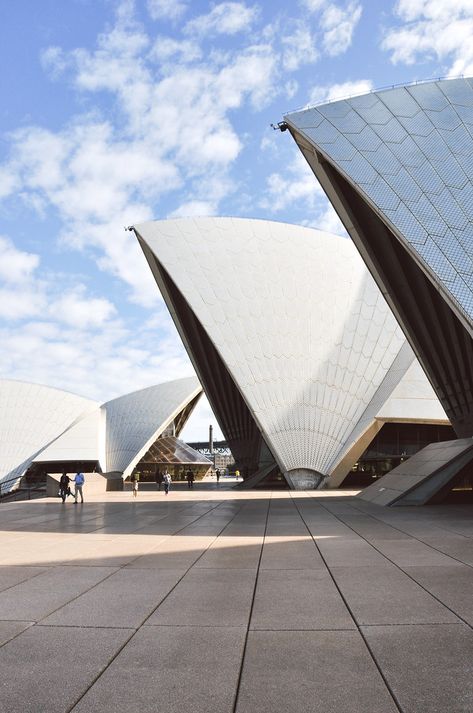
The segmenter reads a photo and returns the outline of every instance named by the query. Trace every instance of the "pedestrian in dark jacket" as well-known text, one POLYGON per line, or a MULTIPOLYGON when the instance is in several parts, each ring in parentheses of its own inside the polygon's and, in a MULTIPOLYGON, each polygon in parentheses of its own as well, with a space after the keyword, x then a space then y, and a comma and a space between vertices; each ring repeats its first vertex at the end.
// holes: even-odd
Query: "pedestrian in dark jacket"
POLYGON ((59 483, 59 493, 63 503, 65 502, 67 495, 72 495, 70 488, 70 484, 71 480, 65 472, 62 473, 59 483))

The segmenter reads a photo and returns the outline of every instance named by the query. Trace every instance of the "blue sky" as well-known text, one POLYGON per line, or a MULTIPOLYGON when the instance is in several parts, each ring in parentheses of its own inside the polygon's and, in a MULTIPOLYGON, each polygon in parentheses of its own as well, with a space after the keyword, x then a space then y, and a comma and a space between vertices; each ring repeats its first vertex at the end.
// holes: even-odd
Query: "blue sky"
MULTIPOLYGON (((0 376, 35 381, 103 400, 158 382, 194 373, 132 234, 124 231, 123 226, 154 218, 200 215, 232 215, 282 220, 344 233, 341 226, 289 136, 269 129, 288 110, 392 84, 473 72, 473 0, 400 0, 392 3, 369 0, 299 0, 267 3, 170 0, 17 0, 2 6, 0 145, 0 376)), ((213 416, 204 401, 184 434, 190 439, 203 437, 213 416)))

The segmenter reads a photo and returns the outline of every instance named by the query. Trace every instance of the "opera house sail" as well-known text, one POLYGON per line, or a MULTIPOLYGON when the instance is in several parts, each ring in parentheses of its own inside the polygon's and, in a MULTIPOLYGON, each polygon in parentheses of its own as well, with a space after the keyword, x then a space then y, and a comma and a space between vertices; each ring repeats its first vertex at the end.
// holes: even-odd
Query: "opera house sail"
MULTIPOLYGON (((247 485, 256 485, 277 466, 291 488, 316 488, 329 477, 338 485, 357 456, 385 403, 414 362, 414 356, 383 297, 350 240, 313 229, 267 221, 236 218, 203 218, 156 221, 133 226, 136 234, 208 398, 247 485)), ((423 402, 439 413, 433 392, 423 402)))
MULTIPOLYGON (((175 445, 179 445, 178 437, 202 393, 202 388, 196 377, 189 377, 159 384, 135 391, 102 404, 56 388, 0 378, 0 490, 4 493, 16 487, 22 477, 39 473, 54 479, 53 475, 63 471, 72 472, 78 469, 92 473, 87 479, 90 492, 92 479, 98 489, 120 489, 124 481, 161 437, 165 437, 175 445)), ((51 494, 57 494, 57 485, 51 482, 51 494)))
POLYGON ((429 82, 388 89, 291 113, 284 117, 285 123, 341 219, 402 327, 432 384, 459 438, 471 438, 473 432, 473 79, 464 78, 429 82))

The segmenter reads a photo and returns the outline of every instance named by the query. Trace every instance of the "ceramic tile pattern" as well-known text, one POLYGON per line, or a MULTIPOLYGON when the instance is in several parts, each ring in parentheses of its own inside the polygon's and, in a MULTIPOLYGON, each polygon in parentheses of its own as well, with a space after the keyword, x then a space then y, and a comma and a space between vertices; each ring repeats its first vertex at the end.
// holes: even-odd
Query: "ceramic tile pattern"
MULTIPOLYGON (((328 475, 370 424, 413 362, 414 357, 385 301, 351 242, 342 237, 303 227, 267 221, 230 218, 203 218, 160 221, 137 225, 136 230, 169 275, 206 332, 245 400, 266 442, 283 470, 309 469, 328 475)), ((424 402, 424 420, 439 412, 438 401, 431 390, 424 402)))
POLYGON ((462 78, 430 82, 379 91, 289 114, 286 119, 323 153, 366 197, 383 215, 395 230, 415 258, 433 278, 441 290, 471 325, 473 318, 473 244, 471 239, 473 216, 473 78, 462 78))

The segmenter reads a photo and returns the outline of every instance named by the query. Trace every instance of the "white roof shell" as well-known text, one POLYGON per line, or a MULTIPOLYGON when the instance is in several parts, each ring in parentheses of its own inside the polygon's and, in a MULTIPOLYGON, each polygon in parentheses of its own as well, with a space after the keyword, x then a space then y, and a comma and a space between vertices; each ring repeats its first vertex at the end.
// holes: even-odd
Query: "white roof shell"
POLYGON ((168 382, 133 392, 108 402, 102 407, 106 415, 106 472, 118 471, 128 475, 156 439, 186 406, 202 393, 202 388, 196 376, 168 382))
POLYGON ((202 388, 195 376, 148 387, 102 404, 50 387, 10 380, 0 380, 0 479, 7 480, 21 477, 33 462, 98 461, 103 472, 122 472, 127 476, 150 446, 173 420, 202 393, 202 388))
POLYGON ((330 475, 351 442, 364 431, 363 418, 372 421, 415 358, 385 301, 350 240, 317 230, 275 222, 232 218, 203 218, 148 222, 135 227, 151 266, 154 256, 170 277, 211 340, 254 417, 266 442, 283 471, 310 470, 330 475))
POLYGON ((7 480, 21 476, 46 447, 72 425, 98 407, 98 403, 71 393, 41 385, 6 379, 0 379, 0 480, 7 480))

